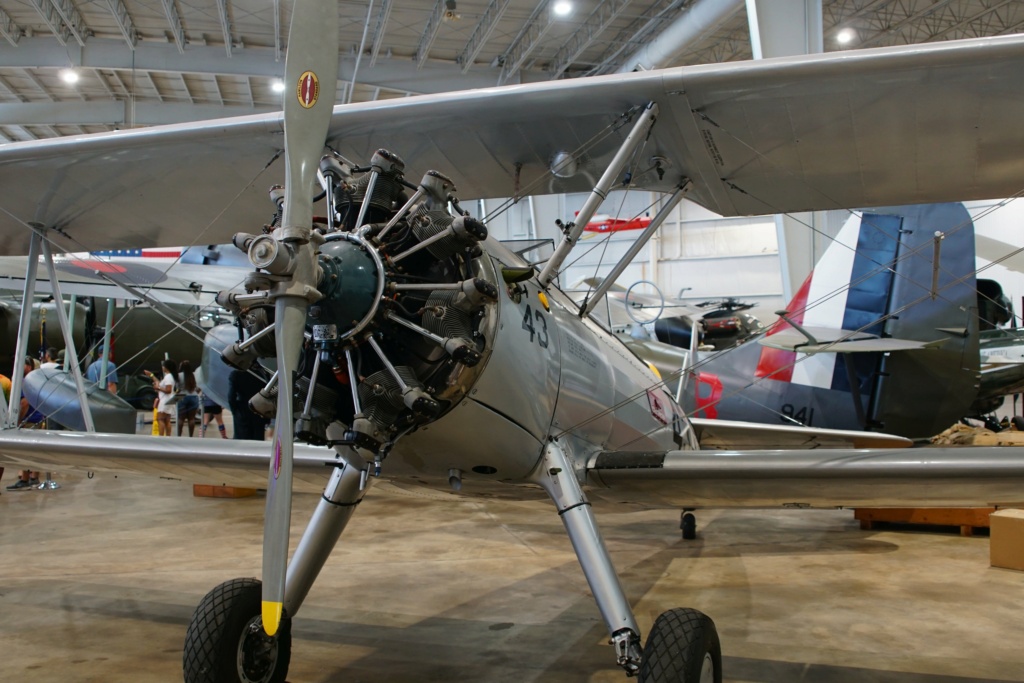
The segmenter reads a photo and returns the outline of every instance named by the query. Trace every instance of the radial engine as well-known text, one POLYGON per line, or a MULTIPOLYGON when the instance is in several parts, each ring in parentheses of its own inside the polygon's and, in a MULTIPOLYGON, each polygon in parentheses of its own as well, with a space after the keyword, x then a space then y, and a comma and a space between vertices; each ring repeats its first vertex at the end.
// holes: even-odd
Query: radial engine
MULTIPOLYGON (((497 275, 478 244, 488 236, 485 225, 460 208, 452 181, 437 171, 427 171, 417 186, 405 181, 403 160, 381 148, 362 169, 332 153, 321 158, 319 175, 328 215, 314 218, 314 243, 318 243, 316 288, 322 296, 308 307, 304 348, 295 380, 296 438, 311 444, 351 445, 379 465, 398 438, 440 417, 469 392, 486 361, 496 325, 497 275)), ((223 291, 217 302, 238 314, 241 340, 225 348, 221 357, 233 368, 258 375, 266 386, 251 398, 248 405, 266 418, 275 415, 278 386, 276 374, 269 375, 275 355, 274 307, 268 293, 274 280, 275 264, 283 257, 280 246, 269 234, 281 221, 283 193, 279 186, 269 192, 277 210, 262 235, 238 234, 233 240, 257 268, 245 279, 245 293, 223 291)))

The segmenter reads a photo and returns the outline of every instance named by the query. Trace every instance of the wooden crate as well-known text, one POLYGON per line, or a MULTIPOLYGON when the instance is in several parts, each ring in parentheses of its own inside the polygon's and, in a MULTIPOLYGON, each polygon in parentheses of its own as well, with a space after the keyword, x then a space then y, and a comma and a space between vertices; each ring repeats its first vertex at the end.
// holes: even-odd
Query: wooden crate
POLYGON ((249 488, 229 486, 209 485, 193 484, 193 496, 198 497, 231 498, 238 498, 256 496, 257 490, 253 488, 249 488))
POLYGON ((961 536, 972 536, 975 528, 989 528, 989 516, 997 508, 991 507, 969 508, 855 508, 853 517, 860 522, 861 529, 870 530, 876 522, 946 526, 959 526, 961 536))

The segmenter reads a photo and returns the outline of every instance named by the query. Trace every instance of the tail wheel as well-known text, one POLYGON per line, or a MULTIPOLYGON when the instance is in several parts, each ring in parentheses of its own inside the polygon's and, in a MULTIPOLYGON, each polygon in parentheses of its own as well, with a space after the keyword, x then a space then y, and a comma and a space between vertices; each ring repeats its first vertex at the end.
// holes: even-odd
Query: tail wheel
POLYGON ((645 645, 638 679, 639 683, 722 683, 721 648, 717 631, 712 620, 700 611, 687 608, 677 608, 662 613, 654 623, 645 645))
POLYGON ((290 660, 291 637, 290 630, 290 619, 285 613, 276 636, 268 637, 263 629, 261 614, 261 582, 256 579, 233 579, 217 586, 204 597, 194 613, 186 634, 183 662, 185 683, 284 683, 290 660))
POLYGON ((696 539, 696 519, 694 513, 686 511, 681 516, 680 528, 682 532, 682 538, 685 540, 692 540, 696 539))

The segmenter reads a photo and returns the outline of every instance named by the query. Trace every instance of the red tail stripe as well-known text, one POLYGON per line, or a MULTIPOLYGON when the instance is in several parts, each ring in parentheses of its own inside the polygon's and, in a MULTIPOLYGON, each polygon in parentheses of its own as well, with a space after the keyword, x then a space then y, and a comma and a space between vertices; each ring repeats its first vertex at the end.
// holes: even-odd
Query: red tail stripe
MULTIPOLYGON (((755 372, 755 378, 764 378, 769 377, 775 380, 788 382, 792 380, 793 366, 797 353, 763 346, 755 372)), ((805 280, 789 305, 787 310, 791 312, 791 317, 797 324, 802 324, 807 303, 810 285, 813 275, 813 271, 805 280)), ((791 328, 789 324, 780 320, 765 336, 770 336, 783 330, 791 328)))

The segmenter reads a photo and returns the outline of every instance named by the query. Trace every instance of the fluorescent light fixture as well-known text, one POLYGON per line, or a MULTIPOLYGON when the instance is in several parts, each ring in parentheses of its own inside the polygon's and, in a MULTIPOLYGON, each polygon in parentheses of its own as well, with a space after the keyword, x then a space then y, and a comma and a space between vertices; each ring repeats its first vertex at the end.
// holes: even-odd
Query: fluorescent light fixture
POLYGON ((567 0, 561 0, 556 2, 552 9, 557 16, 566 16, 571 13, 573 8, 572 3, 567 0))
POLYGON ((60 76, 63 81, 68 84, 73 84, 78 82, 80 77, 78 73, 74 70, 70 68, 61 70, 60 76))
POLYGON ((836 36, 836 40, 841 44, 849 44, 857 38, 857 34, 855 30, 851 28, 843 28, 836 36))
POLYGON ((271 85, 272 90, 276 93, 280 93, 284 91, 285 87, 284 82, 279 79, 275 79, 271 85))

